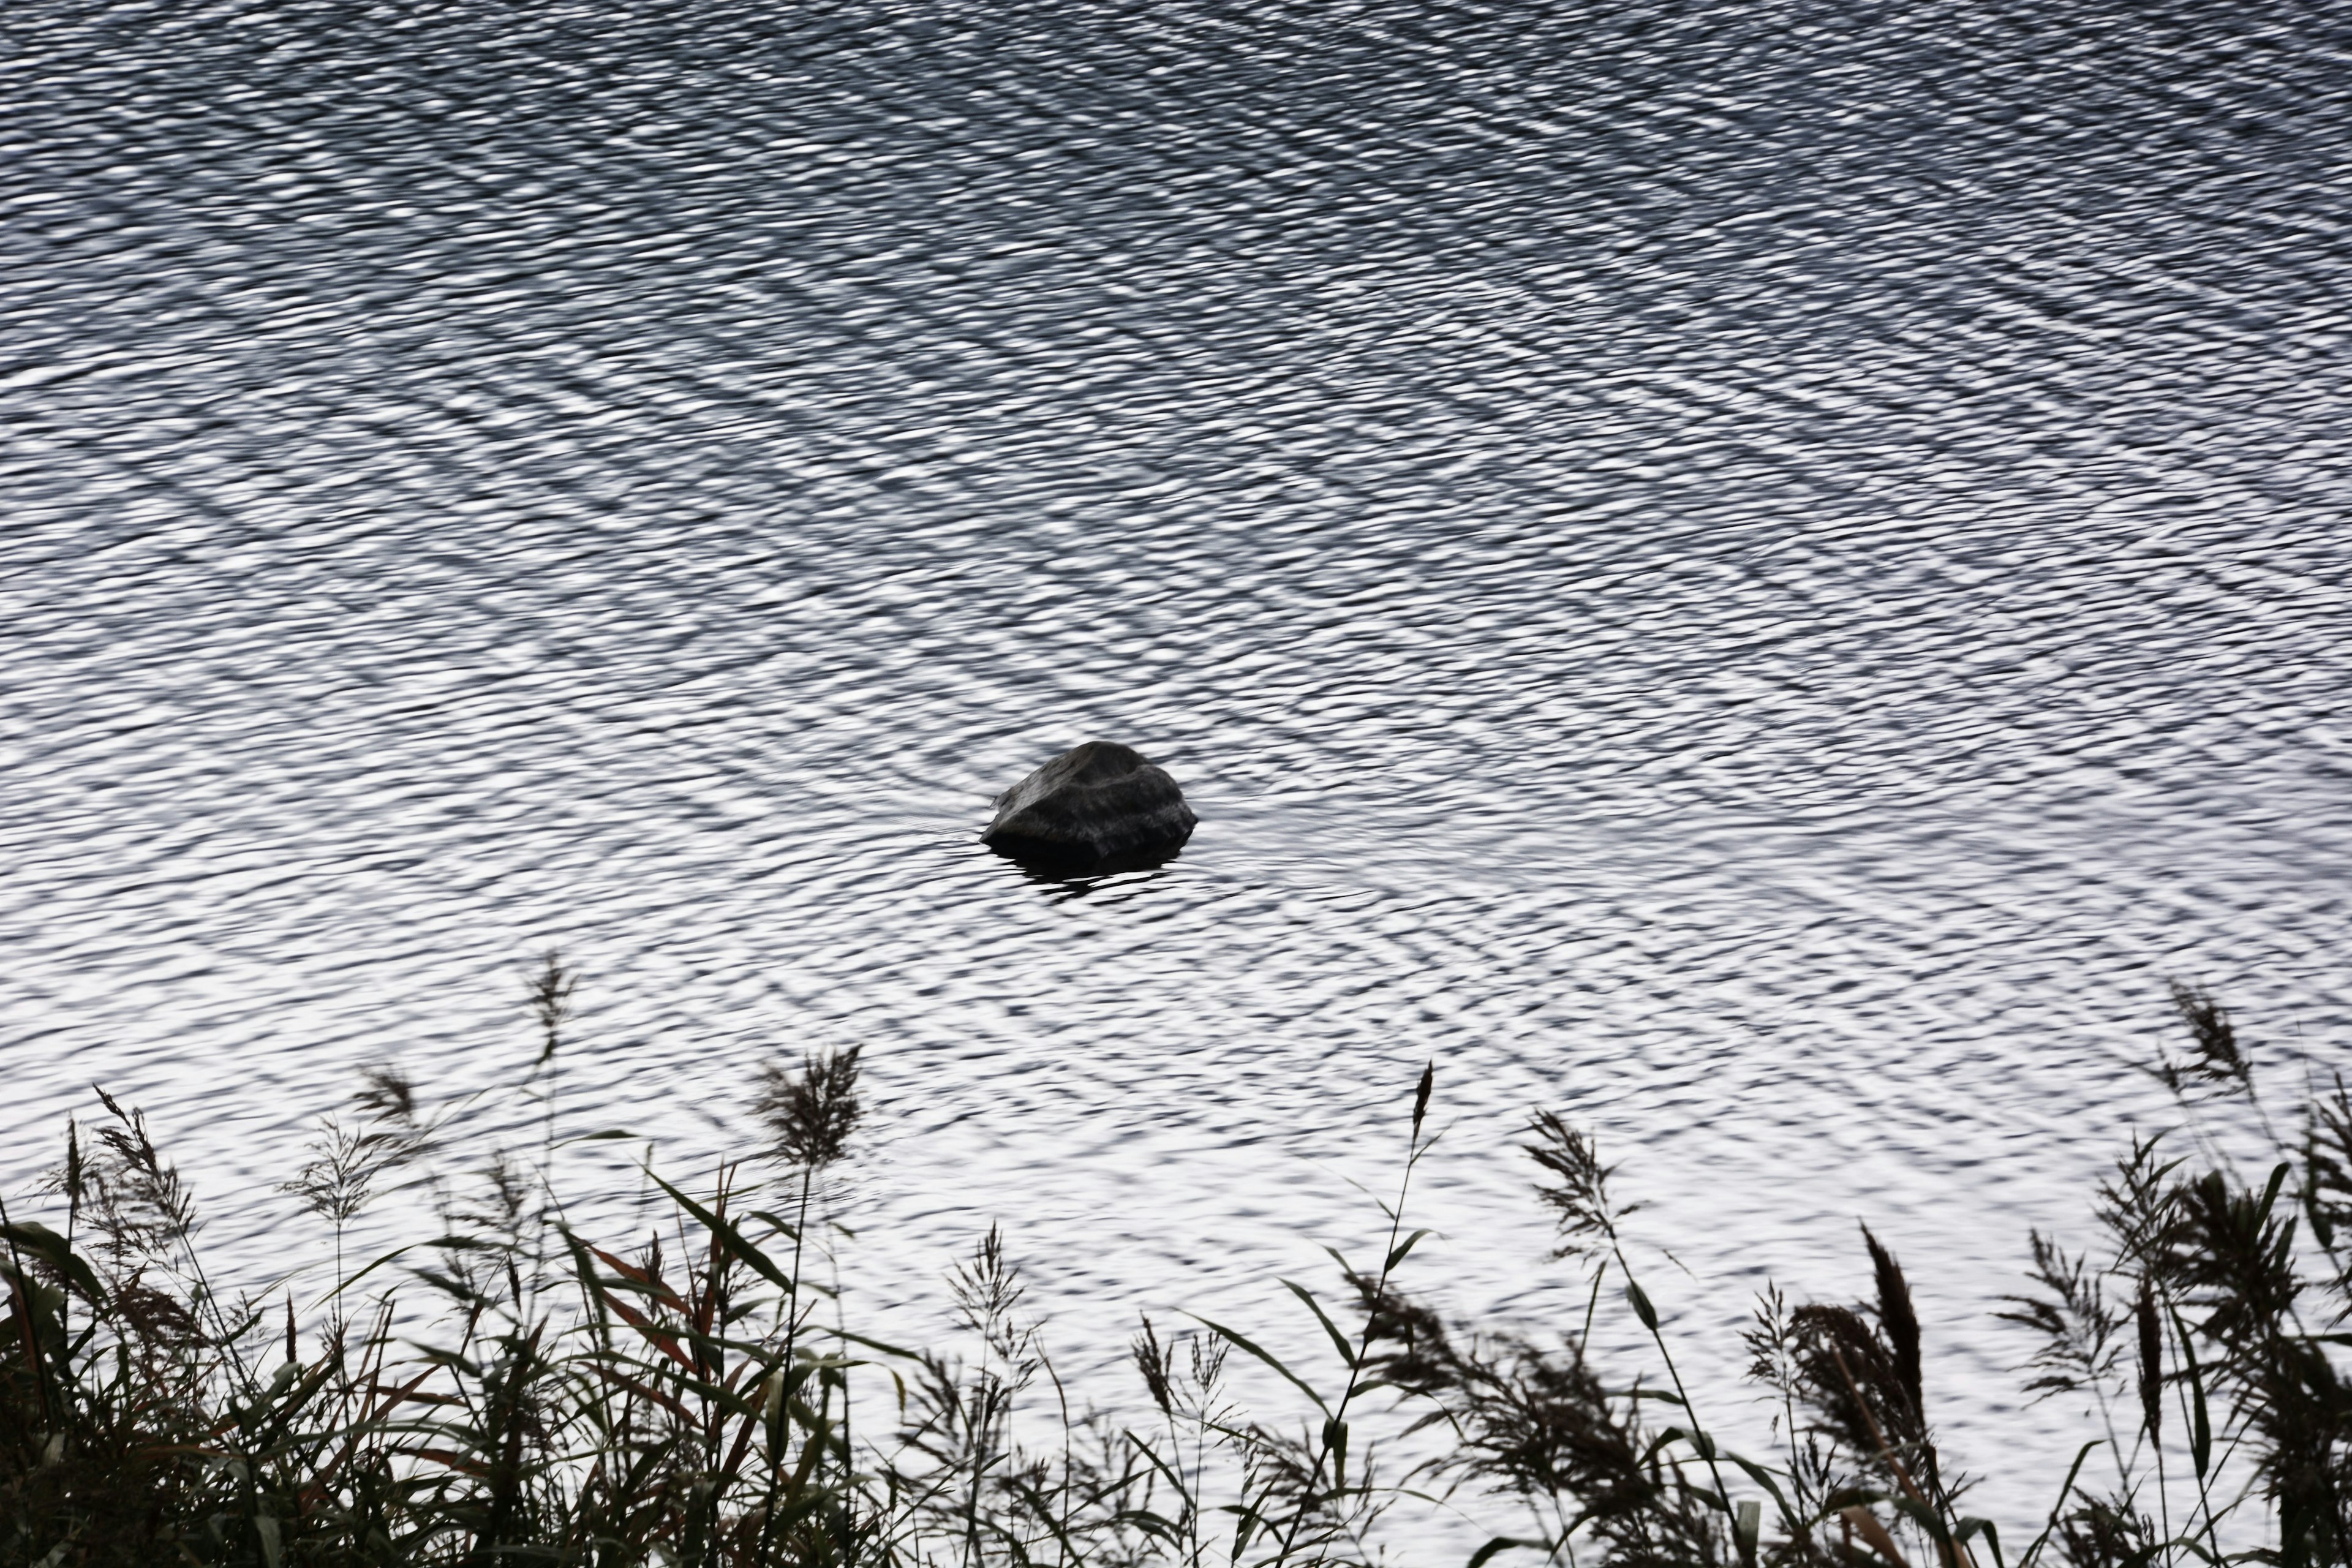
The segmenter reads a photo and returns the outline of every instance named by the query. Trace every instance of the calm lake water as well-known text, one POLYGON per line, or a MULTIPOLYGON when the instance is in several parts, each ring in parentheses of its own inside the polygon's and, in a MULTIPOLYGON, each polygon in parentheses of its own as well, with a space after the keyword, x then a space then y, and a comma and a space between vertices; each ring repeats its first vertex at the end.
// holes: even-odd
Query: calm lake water
MULTIPOLYGON (((876 1114, 844 1208, 853 1308, 929 1332, 942 1268, 999 1218, 1082 1390, 1133 1400, 1117 1357, 1138 1308, 1228 1311, 1303 1347, 1275 1277, 1324 1277, 1321 1242, 1369 1248, 1421 1064, 1439 1064, 1423 1284, 1445 1302, 1548 1331, 1582 1310, 1508 1144, 1535 1104, 1598 1128, 1665 1260, 1652 1277, 1705 1378, 1729 1375, 1753 1290, 1861 1291, 1860 1217, 1904 1257, 1927 1321, 1931 1400, 1995 1506, 2029 1515, 2083 1434, 2069 1410, 2013 1416, 2021 1340, 1989 1316, 2038 1225, 2088 1240, 2088 1182, 2167 1102, 2132 1067, 2166 1037, 2168 975, 2214 985, 2270 1063, 2352 1064, 2345 915, 2352 858, 2352 24, 2312 5, 1099 4, 15 5, 8 7, 0 137, 0 627, 1 1188, 20 1201, 96 1082, 144 1107, 205 1199, 222 1253, 263 1275, 317 1239, 275 1189, 364 1062, 399 1061, 442 1100, 489 1089, 457 1125, 471 1150, 537 1141, 521 977, 551 947, 584 973, 560 1086, 564 1128, 627 1127, 681 1176, 746 1143, 756 1067, 816 1042, 865 1045, 876 1114), (1165 870, 1077 888, 1033 881, 976 844, 991 794, 1086 738, 1136 744, 1186 784, 1202 825, 1165 870)), ((585 1215, 625 1215, 641 1143, 573 1156, 585 1215)))

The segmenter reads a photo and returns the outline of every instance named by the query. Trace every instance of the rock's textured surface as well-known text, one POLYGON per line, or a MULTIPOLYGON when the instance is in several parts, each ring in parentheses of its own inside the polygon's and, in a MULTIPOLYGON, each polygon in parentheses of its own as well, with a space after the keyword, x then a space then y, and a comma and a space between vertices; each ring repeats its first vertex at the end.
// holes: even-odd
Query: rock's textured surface
POLYGON ((1129 747, 1097 741, 1083 744, 1045 764, 996 799, 997 814, 982 839, 999 852, 1026 859, 1074 862, 1142 860, 1171 854, 1184 844, 1197 822, 1172 777, 1129 747))

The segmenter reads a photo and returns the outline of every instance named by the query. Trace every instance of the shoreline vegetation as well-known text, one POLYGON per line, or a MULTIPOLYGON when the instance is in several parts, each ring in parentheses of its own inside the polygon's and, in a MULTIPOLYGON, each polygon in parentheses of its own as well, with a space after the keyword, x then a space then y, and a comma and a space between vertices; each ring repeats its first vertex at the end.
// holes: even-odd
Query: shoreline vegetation
POLYGON ((1747 1334, 1749 1389, 1691 1390, 1636 1268, 1623 1205, 1591 1135, 1552 1111, 1536 1111, 1522 1141, 1565 1260, 1585 1275, 1581 1318, 1541 1342, 1449 1320, 1415 1293, 1411 1182, 1430 1146, 1434 1068, 1399 1096, 1399 1163, 1380 1255, 1339 1263, 1328 1294, 1282 1282, 1327 1342, 1316 1365, 1284 1362, 1238 1326, 1139 1327, 1131 1353, 1150 1418, 1135 1426, 1070 1407, 995 1229, 948 1277, 954 1309, 978 1353, 964 1360, 893 1347, 857 1332, 832 1286, 825 1181, 855 1151, 863 1114, 855 1047, 768 1069, 756 1104, 767 1144, 694 1194, 647 1173, 671 1207, 669 1230, 627 1250, 571 1228, 558 1195, 554 1090, 573 979, 552 957, 530 987, 549 1117, 536 1164, 506 1157, 463 1183, 436 1163, 438 1125, 397 1071, 370 1069, 350 1121, 332 1117, 288 1188, 333 1229, 336 1288, 303 1319, 290 1293, 226 1295, 207 1279, 190 1192, 136 1110, 100 1092, 101 1116, 68 1130, 37 1215, 0 1215, 8 1311, 0 1350, 0 1568, 547 1564, 938 1568, 1020 1564, 1281 1568, 1415 1561, 1382 1531, 1400 1501, 1437 1502, 1498 1525, 1465 1566, 1541 1563, 1755 1568, 2139 1568, 2151 1563, 2352 1563, 2352 1101, 2342 1080, 2298 1085, 2291 1116, 2276 1121, 2227 1012, 2201 990, 2174 985, 2186 1048, 2152 1065, 2182 1111, 2179 1129, 2131 1142, 2089 1199, 2101 1243, 2082 1255, 2032 1235, 2026 1289, 1994 1306, 2030 1337, 2029 1392, 2090 1399, 2099 1418, 2026 1540, 1970 1512, 1969 1479, 1937 1447, 1918 1321, 1899 1260, 1864 1227, 1869 1300, 1792 1303, 1769 1289, 1747 1334), (429 1198, 437 1234, 383 1259, 346 1260, 343 1237, 371 1198, 399 1184, 429 1198), (1762 1397, 1776 1410, 1769 1452, 1738 1453, 1709 1434, 1706 1411, 1762 1397), (2274 1152, 2260 1170, 2233 1163, 2200 1120, 2218 1101, 2248 1110, 2274 1152), (1236 1406, 1233 1359, 1263 1363, 1290 1407, 1263 1418, 1236 1406), (1625 1311, 1647 1337, 1643 1358, 1587 1351, 1599 1315, 1625 1311))

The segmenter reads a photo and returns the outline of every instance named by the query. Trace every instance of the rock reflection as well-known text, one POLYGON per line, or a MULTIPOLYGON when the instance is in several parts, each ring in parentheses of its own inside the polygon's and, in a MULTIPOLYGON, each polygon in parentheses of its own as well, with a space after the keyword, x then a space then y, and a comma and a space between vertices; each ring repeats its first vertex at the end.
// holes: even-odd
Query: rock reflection
POLYGON ((990 855, 1018 867, 1024 880, 1058 894, 1056 902, 1085 896, 1108 884, 1136 885, 1159 879, 1165 869, 1182 856, 1184 847, 1155 851, 1133 851, 1105 857, 1091 857, 1027 853, 989 846, 990 855))

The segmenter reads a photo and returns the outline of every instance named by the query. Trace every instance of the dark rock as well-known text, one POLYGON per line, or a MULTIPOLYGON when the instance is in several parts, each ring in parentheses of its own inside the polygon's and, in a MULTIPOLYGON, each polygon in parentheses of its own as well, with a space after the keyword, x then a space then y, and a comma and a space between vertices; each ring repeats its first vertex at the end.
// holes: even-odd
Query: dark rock
POLYGON ((1024 860, 1112 870, 1151 864, 1174 854, 1187 840, 1196 821, 1171 776, 1133 750, 1119 744, 1100 742, 1083 744, 1048 763, 996 798, 997 814, 982 839, 996 851, 1024 860))

